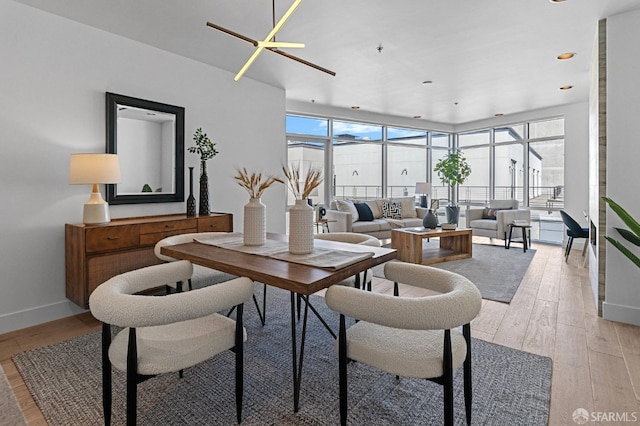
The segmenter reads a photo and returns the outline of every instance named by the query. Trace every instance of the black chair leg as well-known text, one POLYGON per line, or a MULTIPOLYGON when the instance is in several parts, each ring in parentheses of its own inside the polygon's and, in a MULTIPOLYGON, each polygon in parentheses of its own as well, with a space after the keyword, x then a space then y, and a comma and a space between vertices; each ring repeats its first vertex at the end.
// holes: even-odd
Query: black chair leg
POLYGON ((567 244, 565 256, 565 262, 567 262, 570 254, 571 248, 573 241, 574 237, 569 237, 567 244))
POLYGON ((453 426, 454 415, 453 404, 453 381, 452 360, 451 339, 450 330, 445 330, 444 337, 443 362, 443 369, 444 373, 443 376, 444 398, 444 422, 445 426, 453 426))
POLYGON ((471 339, 470 324, 465 324, 463 327, 463 335, 465 339, 467 347, 466 356, 463 367, 464 389, 465 409, 467 425, 471 425, 472 396, 472 382, 471 339))
POLYGON ((135 426, 137 422, 137 357, 136 334, 136 328, 130 328, 129 333, 127 357, 127 364, 126 381, 127 395, 126 422, 128 426, 135 426))
POLYGON ((238 424, 240 424, 242 419, 243 384, 243 356, 244 344, 243 321, 243 304, 237 306, 235 337, 235 359, 236 363, 235 372, 235 384, 237 419, 238 424))
POLYGON ((111 341, 111 330, 109 324, 103 323, 102 330, 102 369, 103 391, 103 412, 105 425, 110 425, 111 421, 112 407, 112 383, 111 364, 109 359, 108 352, 111 341))
POLYGON ((339 354, 339 390, 340 420, 342 426, 347 426, 347 354, 346 325, 345 316, 341 314, 340 317, 340 321, 338 342, 339 346, 338 350, 339 354))

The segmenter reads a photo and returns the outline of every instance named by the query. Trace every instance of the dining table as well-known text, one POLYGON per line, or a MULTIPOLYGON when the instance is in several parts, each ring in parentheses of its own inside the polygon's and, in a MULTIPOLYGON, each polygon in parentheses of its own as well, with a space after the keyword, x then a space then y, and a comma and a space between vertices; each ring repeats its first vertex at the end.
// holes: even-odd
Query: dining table
POLYGON ((310 255, 292 255, 286 250, 288 238, 285 234, 267 233, 266 249, 243 246, 241 233, 229 233, 226 240, 223 235, 219 241, 213 240, 196 239, 192 242, 162 247, 161 253, 175 259, 187 260, 195 264, 238 276, 248 277, 254 281, 289 291, 291 303, 291 329, 294 413, 299 409, 301 383, 307 320, 309 308, 319 318, 335 339, 335 334, 310 303, 309 296, 382 263, 396 258, 396 249, 360 245, 324 240, 314 240, 314 252, 310 255), (300 347, 298 351, 296 324, 300 319, 300 300, 304 301, 300 347), (339 259, 335 265, 331 265, 332 259, 339 259), (325 254, 324 261, 315 262, 313 258, 322 260, 325 254), (270 252, 269 247, 275 247, 270 252), (296 316, 296 306, 299 312, 296 316), (350 255, 353 260, 349 261, 350 255))

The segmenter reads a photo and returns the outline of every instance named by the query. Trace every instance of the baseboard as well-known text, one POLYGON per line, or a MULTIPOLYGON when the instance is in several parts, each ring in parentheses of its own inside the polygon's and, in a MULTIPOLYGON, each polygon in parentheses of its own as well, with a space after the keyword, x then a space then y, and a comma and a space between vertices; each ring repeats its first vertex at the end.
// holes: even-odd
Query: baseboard
POLYGON ((640 326, 640 308, 609 303, 605 301, 603 304, 603 318, 609 320, 640 326))
POLYGON ((85 312, 86 311, 70 301, 66 300, 58 302, 7 314, 0 315, 0 334, 6 333, 40 324, 85 312))

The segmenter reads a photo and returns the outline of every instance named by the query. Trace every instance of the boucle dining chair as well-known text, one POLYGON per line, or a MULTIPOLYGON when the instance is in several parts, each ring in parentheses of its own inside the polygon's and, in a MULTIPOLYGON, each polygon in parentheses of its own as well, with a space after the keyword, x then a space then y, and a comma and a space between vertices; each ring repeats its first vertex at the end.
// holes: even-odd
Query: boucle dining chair
POLYGON ((452 425, 454 416, 453 401, 453 372, 463 365, 465 407, 467 424, 471 421, 472 392, 471 387, 471 351, 470 322, 479 313, 481 306, 481 296, 475 285, 466 278, 455 273, 426 266, 399 262, 388 262, 384 269, 385 277, 389 280, 434 291, 438 294, 421 297, 406 297, 359 291, 345 286, 331 286, 326 293, 326 303, 331 309, 340 313, 340 325, 337 347, 339 355, 339 384, 341 425, 347 425, 347 360, 353 360, 397 376, 427 379, 444 386, 444 415, 445 425, 452 425), (359 320, 353 325, 346 329, 346 316, 359 320), (462 333, 457 329, 462 325, 462 333))
MULTIPOLYGON (((202 232, 200 233, 192 233, 180 234, 167 237, 157 242, 154 248, 154 252, 157 258, 166 262, 172 262, 178 260, 161 253, 161 247, 193 242, 195 238, 205 239, 213 236, 228 234, 224 232, 202 232)), ((220 271, 202 266, 193 264, 194 271, 193 276, 188 281, 189 290, 194 289, 193 281, 196 287, 200 287, 215 284, 228 279, 228 275, 220 271)), ((254 294, 253 300, 262 324, 265 325, 266 315, 266 301, 267 285, 264 283, 263 291, 262 310, 259 306, 257 299, 254 294)), ((169 283, 168 286, 176 289, 176 291, 182 291, 182 283, 169 283)))
POLYGON ((137 293, 169 283, 188 280, 194 270, 190 261, 183 260, 164 264, 151 266, 117 275, 96 288, 90 296, 89 303, 92 315, 103 323, 102 337, 103 404, 105 424, 110 424, 112 411, 112 391, 111 366, 126 373, 126 416, 128 425, 135 425, 137 414, 137 384, 153 376, 165 373, 178 372, 182 375, 183 370, 207 360, 227 350, 233 349, 235 353, 235 386, 237 421, 241 422, 243 389, 243 350, 246 333, 242 323, 244 302, 250 299, 254 289, 253 282, 244 277, 200 289, 161 296, 145 296, 137 293), (231 319, 216 313, 236 306, 236 320, 231 319), (111 325, 124 328, 112 339, 111 325))
MULTIPOLYGON (((318 234, 314 236, 315 239, 326 240, 346 243, 376 247, 380 247, 382 242, 377 238, 366 234, 347 232, 337 232, 335 233, 328 233, 318 234)), ((338 285, 347 285, 345 286, 367 289, 371 292, 372 278, 373 274, 371 269, 368 269, 352 277, 346 279, 338 283, 338 285)))

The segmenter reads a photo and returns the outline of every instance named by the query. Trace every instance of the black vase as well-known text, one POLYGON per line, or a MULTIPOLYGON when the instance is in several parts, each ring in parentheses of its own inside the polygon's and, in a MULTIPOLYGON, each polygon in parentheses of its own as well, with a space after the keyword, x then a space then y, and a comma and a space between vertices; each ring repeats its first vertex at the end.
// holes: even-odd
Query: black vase
POLYGON ((200 189, 199 216, 207 215, 210 213, 209 208, 209 198, 208 177, 206 169, 206 161, 201 161, 200 189))
POLYGON ((424 216, 423 221, 423 227, 426 228, 434 229, 438 226, 438 221, 436 216, 431 209, 429 209, 427 214, 424 216))
POLYGON ((186 212, 187 216, 196 216, 196 201, 193 195, 193 171, 194 167, 189 167, 189 195, 187 201, 187 210, 186 212))

